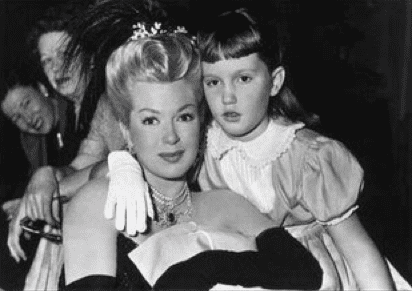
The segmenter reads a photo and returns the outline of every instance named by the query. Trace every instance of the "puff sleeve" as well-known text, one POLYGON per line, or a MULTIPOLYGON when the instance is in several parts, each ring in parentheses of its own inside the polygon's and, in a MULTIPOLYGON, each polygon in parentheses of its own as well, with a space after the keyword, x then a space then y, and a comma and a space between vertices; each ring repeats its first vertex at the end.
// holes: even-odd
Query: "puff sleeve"
POLYGON ((357 160, 343 144, 337 141, 323 137, 318 137, 311 145, 307 153, 304 158, 303 173, 301 188, 301 202, 306 209, 312 214, 319 223, 327 225, 332 225, 337 223, 350 216, 357 207, 356 203, 360 192, 363 188, 363 170, 357 160))

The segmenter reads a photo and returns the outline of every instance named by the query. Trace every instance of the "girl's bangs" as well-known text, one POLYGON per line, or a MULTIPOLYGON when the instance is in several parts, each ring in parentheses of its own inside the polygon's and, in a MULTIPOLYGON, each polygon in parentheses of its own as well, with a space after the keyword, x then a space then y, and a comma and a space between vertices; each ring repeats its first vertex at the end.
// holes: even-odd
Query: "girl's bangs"
POLYGON ((202 61, 210 63, 214 63, 221 60, 236 58, 240 58, 249 55, 253 53, 260 52, 262 48, 260 41, 260 37, 251 29, 247 29, 240 32, 231 33, 232 37, 228 37, 228 33, 220 34, 221 35, 215 34, 211 36, 201 49, 202 53, 202 61))

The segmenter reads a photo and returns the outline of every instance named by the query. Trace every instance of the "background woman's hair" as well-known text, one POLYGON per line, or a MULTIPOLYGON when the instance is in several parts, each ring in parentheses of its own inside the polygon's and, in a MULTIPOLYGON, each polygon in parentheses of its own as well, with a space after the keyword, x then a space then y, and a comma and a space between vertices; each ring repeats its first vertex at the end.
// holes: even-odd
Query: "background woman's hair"
POLYGON ((100 0, 83 12, 77 15, 68 25, 68 32, 71 38, 68 42, 65 54, 64 70, 70 70, 70 65, 74 62, 79 62, 81 74, 88 81, 86 86, 81 108, 80 112, 79 125, 81 131, 87 134, 100 96, 104 93, 106 88, 105 71, 105 67, 111 53, 128 39, 132 34, 132 27, 136 22, 149 20, 153 17, 165 18, 166 14, 155 1, 151 0, 100 0))
MULTIPOLYGON (((250 10, 244 8, 240 8, 219 14, 216 18, 212 18, 208 21, 199 29, 198 38, 202 61, 210 63, 214 63, 221 60, 227 59, 244 57, 257 52, 259 57, 267 66, 270 73, 278 67, 283 65, 282 57, 284 52, 280 42, 277 29, 253 15, 250 10)), ((273 118, 284 117, 293 122, 301 121, 309 125, 314 125, 319 121, 316 115, 306 112, 296 97, 285 83, 277 95, 269 99, 268 114, 273 118)))
POLYGON ((77 15, 82 11, 89 5, 90 5, 90 1, 78 0, 74 0, 63 4, 55 4, 46 10, 42 16, 36 21, 34 25, 29 32, 27 39, 27 44, 29 48, 33 60, 40 63, 40 56, 38 48, 38 43, 41 36, 47 33, 52 32, 62 32, 66 31, 69 23, 73 17, 77 15))

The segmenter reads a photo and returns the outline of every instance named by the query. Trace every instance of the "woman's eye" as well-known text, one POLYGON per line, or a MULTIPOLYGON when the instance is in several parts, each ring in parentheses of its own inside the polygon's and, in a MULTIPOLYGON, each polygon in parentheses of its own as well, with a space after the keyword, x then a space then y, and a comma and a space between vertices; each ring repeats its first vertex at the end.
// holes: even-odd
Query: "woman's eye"
POLYGON ((252 77, 244 75, 245 76, 240 76, 239 79, 241 83, 249 83, 252 79, 252 77))
POLYGON ((219 83, 219 81, 214 79, 210 79, 212 80, 205 80, 204 83, 207 87, 213 87, 218 85, 219 83))
POLYGON ((146 117, 148 118, 144 118, 142 122, 145 125, 154 125, 159 123, 160 122, 156 119, 158 118, 152 117, 146 117))
POLYGON ((190 113, 184 113, 186 114, 181 114, 183 115, 179 116, 179 120, 185 122, 189 122, 195 119, 195 115, 190 113))

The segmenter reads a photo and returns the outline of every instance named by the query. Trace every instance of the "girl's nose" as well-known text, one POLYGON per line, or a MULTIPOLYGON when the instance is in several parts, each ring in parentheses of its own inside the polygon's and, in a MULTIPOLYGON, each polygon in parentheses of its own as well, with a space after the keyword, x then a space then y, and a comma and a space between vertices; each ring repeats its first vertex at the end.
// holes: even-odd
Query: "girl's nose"
POLYGON ((225 105, 235 104, 237 101, 236 95, 232 87, 233 86, 225 86, 224 91, 222 95, 222 103, 225 105))
POLYGON ((173 145, 180 141, 180 138, 177 131, 176 130, 175 125, 172 120, 166 127, 164 137, 164 142, 168 144, 173 145))

